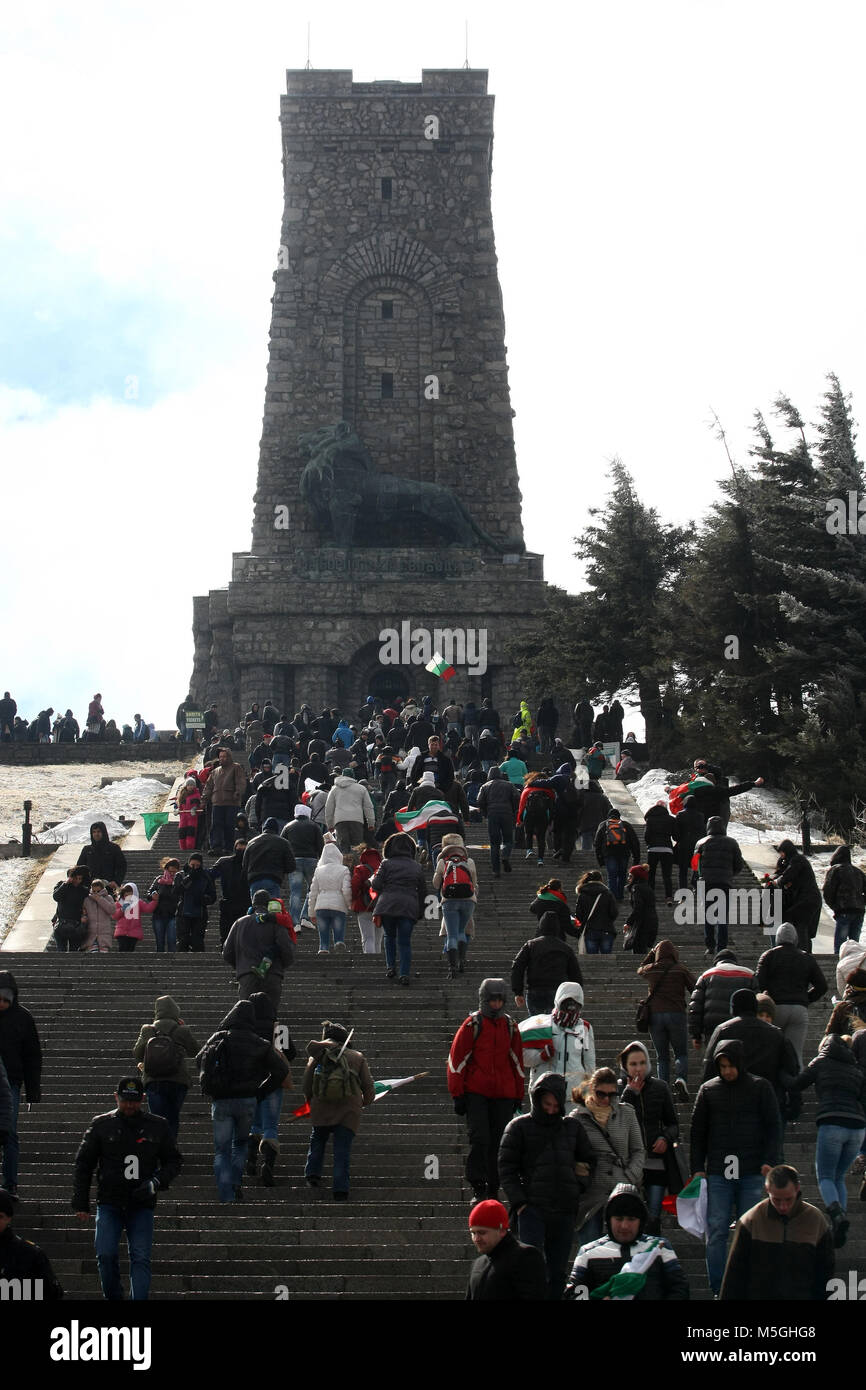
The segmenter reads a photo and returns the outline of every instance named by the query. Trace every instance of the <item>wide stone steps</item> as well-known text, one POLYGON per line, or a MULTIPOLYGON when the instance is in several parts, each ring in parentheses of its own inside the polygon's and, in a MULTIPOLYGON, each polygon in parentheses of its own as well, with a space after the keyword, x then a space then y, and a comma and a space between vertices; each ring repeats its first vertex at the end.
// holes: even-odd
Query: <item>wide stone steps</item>
MULTIPOLYGON (((183 1112, 179 1139, 186 1163, 178 1181, 159 1200, 154 1247, 153 1298, 272 1299, 282 1285, 292 1298, 462 1299, 473 1250, 465 1232, 470 1195, 463 1177, 465 1127, 453 1114, 444 1075, 448 1047, 458 1023, 477 1006, 477 985, 486 975, 509 977, 512 957, 538 926, 528 909, 539 883, 560 876, 570 901, 580 872, 596 867, 594 856, 577 854, 563 867, 548 857, 541 869, 515 849, 513 874, 494 880, 485 848, 485 826, 476 825, 467 836, 480 875, 476 933, 463 978, 448 983, 437 921, 418 924, 413 937, 413 985, 407 991, 384 978, 384 958, 362 956, 354 916, 347 931, 350 951, 319 958, 316 933, 300 932, 297 959, 284 984, 280 1021, 287 1023, 301 1055, 293 1066, 295 1090, 285 1094, 275 1188, 245 1177, 243 1204, 219 1205, 212 1173, 212 1134, 208 1104, 192 1085, 183 1112), (329 1016, 353 1027, 376 1079, 431 1073, 367 1110, 354 1146, 350 1203, 331 1202, 326 1165, 324 1188, 312 1195, 301 1179, 310 1130, 307 1119, 291 1122, 306 1044, 329 1016), (431 1156, 438 1161, 438 1178, 425 1177, 431 1156)), ((70 1209, 73 1159, 91 1116, 111 1108, 116 1079, 134 1069, 131 1052, 141 1024, 151 1019, 154 997, 169 992, 202 1044, 237 998, 230 971, 218 957, 217 909, 212 910, 203 955, 156 955, 149 929, 133 956, 1 955, 0 965, 17 976, 23 1003, 36 1015, 45 1049, 43 1103, 21 1113, 21 1203, 15 1229, 45 1246, 70 1297, 100 1298, 92 1247, 93 1221, 82 1224, 70 1209)), ((639 961, 618 951, 610 957, 581 957, 587 1016, 595 1029, 599 1065, 610 1064, 633 1035, 634 1009, 646 989, 634 972, 639 961)), ((805 1196, 818 1202, 814 1174, 814 1093, 807 1093, 802 1120, 787 1133, 786 1155, 803 1173, 805 1196)), ((706 968, 702 929, 675 923, 657 883, 660 934, 674 941, 694 975, 706 968)), ((665 1216, 662 1229, 671 1237, 691 1282, 693 1299, 708 1298, 702 1247, 665 1216)), ((148 850, 129 854, 128 877, 147 888, 163 856, 177 852, 177 828, 163 826, 148 850)), ((851 1179, 852 1231, 838 1262, 842 1274, 866 1257, 866 1206, 855 1201, 859 1183, 851 1179)), ((759 926, 732 930, 740 963, 753 963, 770 942, 759 926)), ((604 787, 638 829, 641 818, 626 790, 606 780, 604 787)), ((807 1055, 813 1055, 829 1009, 821 1003, 811 1010, 807 1055)), ((693 1097, 699 1084, 702 1056, 691 1052, 689 1086, 693 1097)), ((678 1105, 683 1137, 687 1142, 690 1106, 678 1105)), ((821 961, 832 987, 832 961, 821 961)), ((756 886, 744 872, 738 886, 756 886)))

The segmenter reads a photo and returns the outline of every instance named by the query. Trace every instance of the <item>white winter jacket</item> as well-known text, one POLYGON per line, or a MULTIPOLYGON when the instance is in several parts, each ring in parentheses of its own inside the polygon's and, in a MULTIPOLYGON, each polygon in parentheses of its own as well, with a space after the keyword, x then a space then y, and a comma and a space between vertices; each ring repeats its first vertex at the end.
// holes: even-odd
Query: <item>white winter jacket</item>
POLYGON ((309 910, 311 917, 318 908, 331 909, 348 913, 351 909, 351 876, 349 870, 343 863, 343 856, 338 846, 333 843, 327 843, 324 847, 311 882, 309 892, 309 910))

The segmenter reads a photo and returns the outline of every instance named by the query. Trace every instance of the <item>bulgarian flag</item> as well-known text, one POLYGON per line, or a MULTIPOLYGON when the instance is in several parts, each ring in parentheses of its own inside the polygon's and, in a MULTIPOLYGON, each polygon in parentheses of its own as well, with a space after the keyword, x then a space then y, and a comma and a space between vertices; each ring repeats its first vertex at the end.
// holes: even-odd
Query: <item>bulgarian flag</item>
POLYGON ((619 1271, 603 1284, 590 1293, 590 1300, 598 1300, 608 1298, 615 1301, 627 1301, 633 1299, 642 1289, 646 1282, 646 1271, 660 1254, 660 1241, 654 1237, 645 1250, 639 1252, 626 1262, 619 1271))
POLYGON ((374 1100, 378 1101, 386 1095, 393 1091, 410 1083, 430 1074, 429 1070, 415 1075, 397 1079, 391 1079, 380 1081, 376 1081, 374 1084, 375 1093, 374 1100))
POLYGON ((402 830, 409 831, 425 827, 430 819, 442 812, 454 815, 453 808, 445 800, 437 800, 428 802, 414 811, 397 811, 394 818, 402 830))
POLYGON ((680 1226, 689 1233, 701 1239, 705 1239, 707 1232, 707 1184, 705 1178, 695 1177, 677 1196, 676 1201, 677 1219, 680 1226))
POLYGON ((435 652, 431 661, 426 665, 425 669, 429 672, 438 676, 447 681, 456 674, 455 668, 447 663, 439 652, 435 652))
POLYGON ((160 826, 167 823, 169 818, 168 813, 164 812, 144 812, 142 816, 146 837, 149 842, 151 840, 160 826))

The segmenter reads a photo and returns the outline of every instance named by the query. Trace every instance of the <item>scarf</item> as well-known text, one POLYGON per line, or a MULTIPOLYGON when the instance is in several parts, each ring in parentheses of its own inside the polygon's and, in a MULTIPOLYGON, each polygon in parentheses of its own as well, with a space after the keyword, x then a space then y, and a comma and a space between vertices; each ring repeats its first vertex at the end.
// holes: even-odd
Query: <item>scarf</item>
POLYGON ((600 1105, 591 1094, 585 1098, 584 1103, 586 1108, 592 1116, 602 1127, 606 1127, 611 1115, 613 1107, 610 1103, 606 1105, 600 1105))
POLYGON ((170 885, 173 884, 176 872, 165 869, 160 876, 158 882, 162 884, 170 885))
POLYGON ((567 899, 565 894, 559 890, 546 889, 538 891, 537 898, 541 901, 550 901, 559 900, 567 905, 567 899))

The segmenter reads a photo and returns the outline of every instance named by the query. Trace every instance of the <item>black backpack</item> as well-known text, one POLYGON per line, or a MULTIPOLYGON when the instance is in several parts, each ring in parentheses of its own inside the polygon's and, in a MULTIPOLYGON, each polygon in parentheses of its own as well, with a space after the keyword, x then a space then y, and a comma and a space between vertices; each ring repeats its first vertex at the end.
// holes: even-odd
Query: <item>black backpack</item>
POLYGON ((264 1072, 251 1075, 252 1058, 246 1048, 241 1048, 232 1030, 220 1030, 208 1040, 196 1059, 200 1069, 200 1084, 203 1095, 216 1099, 225 1098, 232 1092, 236 1094, 248 1087, 247 1095, 255 1096, 264 1077, 264 1072))
MULTIPOLYGON (((158 1031, 146 1042, 143 1059, 145 1072, 149 1077, 164 1078, 173 1076, 182 1068, 186 1054, 178 1042, 168 1032, 158 1031)), ((172 1031, 178 1026, 175 1022, 172 1026, 172 1031)))

